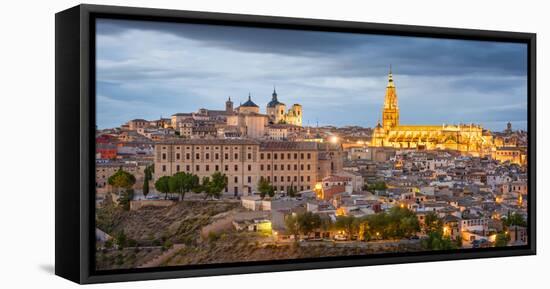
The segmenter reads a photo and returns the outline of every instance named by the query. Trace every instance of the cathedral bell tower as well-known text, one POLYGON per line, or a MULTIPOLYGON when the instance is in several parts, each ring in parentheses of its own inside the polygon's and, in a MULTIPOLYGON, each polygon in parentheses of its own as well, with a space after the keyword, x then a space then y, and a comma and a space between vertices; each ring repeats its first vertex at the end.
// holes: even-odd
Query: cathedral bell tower
POLYGON ((388 77, 388 82, 385 95, 384 106, 382 112, 382 124, 383 128, 387 131, 392 130, 390 129, 399 125, 399 111, 396 90, 395 85, 393 79, 392 71, 390 65, 390 69, 388 77))
POLYGON ((229 97, 225 104, 225 107, 226 113, 233 113, 234 109, 233 108, 233 102, 232 102, 230 97, 229 97))

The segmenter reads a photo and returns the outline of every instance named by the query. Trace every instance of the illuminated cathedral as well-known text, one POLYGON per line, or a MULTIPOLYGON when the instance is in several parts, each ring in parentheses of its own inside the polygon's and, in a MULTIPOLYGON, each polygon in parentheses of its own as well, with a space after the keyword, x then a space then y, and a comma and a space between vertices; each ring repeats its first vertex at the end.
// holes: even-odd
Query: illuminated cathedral
POLYGON ((382 113, 382 124, 378 121, 373 133, 371 144, 374 147, 388 147, 405 149, 409 148, 423 150, 454 150, 471 155, 478 156, 489 155, 494 149, 492 137, 491 133, 480 126, 475 124, 441 125, 402 125, 399 121, 400 113, 398 103, 398 99, 391 69, 390 69, 382 113))
POLYGON ((267 104, 266 108, 266 112, 270 119, 270 122, 274 124, 289 124, 298 126, 302 126, 302 106, 299 104, 293 104, 290 109, 286 110, 286 105, 278 100, 277 95, 275 87, 272 94, 272 100, 267 104))

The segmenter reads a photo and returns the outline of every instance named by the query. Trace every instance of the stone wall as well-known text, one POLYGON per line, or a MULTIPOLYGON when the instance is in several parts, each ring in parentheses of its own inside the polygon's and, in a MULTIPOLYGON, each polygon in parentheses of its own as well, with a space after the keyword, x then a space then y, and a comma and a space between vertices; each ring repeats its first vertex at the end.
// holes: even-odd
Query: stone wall
POLYGON ((138 200, 134 201, 130 201, 130 210, 137 210, 143 207, 149 206, 156 207, 167 207, 173 205, 175 202, 171 200, 138 200))

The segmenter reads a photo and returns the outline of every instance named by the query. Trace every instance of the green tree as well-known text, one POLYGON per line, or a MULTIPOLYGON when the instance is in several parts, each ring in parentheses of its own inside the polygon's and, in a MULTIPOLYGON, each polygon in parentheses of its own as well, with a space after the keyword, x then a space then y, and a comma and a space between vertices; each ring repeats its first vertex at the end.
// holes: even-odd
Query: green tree
POLYGON ((149 182, 152 178, 152 174, 151 169, 152 171, 152 166, 147 166, 144 170, 144 179, 143 188, 142 190, 145 197, 148 195, 149 191, 149 182))
POLYGON ((135 177, 131 174, 122 170, 121 166, 118 171, 114 174, 108 178, 108 184, 112 186, 118 194, 122 190, 126 190, 132 188, 136 181, 135 177))
POLYGON ((129 173, 122 170, 121 166, 118 171, 114 174, 108 178, 108 184, 111 185, 116 192, 118 196, 118 201, 120 206, 124 208, 125 210, 129 210, 130 202, 133 198, 134 192, 132 188, 136 181, 135 176, 129 173))
POLYGON ((366 220, 361 220, 357 223, 359 223, 358 232, 359 239, 362 241, 367 241, 367 242, 371 240, 373 236, 372 235, 371 229, 368 221, 366 220))
POLYGON ((314 231, 320 228, 321 226, 321 220, 320 216, 311 212, 304 212, 306 213, 299 214, 297 215, 297 219, 298 229, 303 235, 308 236, 314 231))
POLYGON ((142 190, 143 195, 146 197, 148 195, 149 191, 149 179, 146 177, 145 176, 142 190))
POLYGON ((261 177, 258 183, 258 190, 260 193, 261 198, 264 199, 266 195, 273 197, 275 192, 275 191, 274 187, 270 184, 270 182, 265 179, 266 178, 261 177))
POLYGON ((130 208, 130 202, 134 197, 134 190, 132 189, 127 189, 122 193, 120 194, 119 201, 119 205, 125 210, 129 210, 130 208))
POLYGON ((388 211, 375 214, 364 217, 357 220, 356 225, 358 232, 359 238, 363 240, 378 239, 398 239, 410 237, 420 231, 420 225, 416 216, 415 213, 406 208, 394 207, 388 211))
POLYGON ((127 246, 128 239, 123 229, 115 235, 115 242, 120 250, 127 246))
POLYGON ((389 231, 388 232, 389 219, 386 212, 382 212, 372 215, 368 216, 365 218, 367 222, 368 220, 369 226, 369 234, 371 238, 382 239, 390 237, 388 233, 389 231))
POLYGON ((504 232, 503 232, 496 234, 495 243, 495 247, 503 247, 507 246, 507 245, 510 240, 510 239, 509 235, 504 232))
POLYGON ((420 229, 420 225, 416 216, 409 216, 401 218, 399 226, 399 232, 398 237, 405 237, 407 238, 412 236, 416 234, 420 229))
POLYGON ((354 235, 358 228, 358 223, 356 222, 356 218, 353 216, 337 216, 335 224, 336 229, 344 231, 346 234, 347 238, 350 238, 354 235))
POLYGON ((157 191, 165 194, 165 200, 167 197, 167 195, 170 190, 169 182, 171 177, 169 176, 161 176, 155 183, 155 188, 157 191))
POLYGON ((443 221, 433 212, 429 212, 425 217, 425 229, 426 233, 437 232, 442 234, 443 232, 443 221))
POLYGON ((179 172, 172 176, 169 180, 169 188, 170 192, 178 193, 180 195, 180 199, 183 200, 186 193, 191 191, 195 189, 199 185, 198 176, 188 173, 183 172, 179 172))
POLYGON ((196 193, 204 193, 206 199, 208 196, 208 191, 211 183, 210 178, 211 177, 203 177, 201 183, 195 190, 196 193))
POLYGON ((503 224, 508 227, 513 226, 523 226, 523 227, 527 226, 526 222, 523 216, 522 215, 515 212, 513 213, 508 212, 507 216, 504 218, 503 219, 503 224))
POLYGON ((296 241, 298 240, 298 236, 300 232, 299 227, 297 220, 297 215, 290 214, 286 216, 285 217, 285 225, 286 229, 289 234, 294 236, 294 240, 296 241))
POLYGON ((424 249, 429 250, 449 250, 456 249, 456 245, 450 238, 450 237, 445 236, 444 237, 442 233, 439 232, 433 231, 429 233, 428 234, 428 238, 422 240, 422 245, 424 249))
POLYGON ((391 237, 396 238, 403 238, 410 237, 420 230, 420 225, 416 216, 415 213, 408 209, 395 206, 389 210, 387 217, 390 224, 388 228, 391 230, 388 233, 391 237))
POLYGON ((381 181, 379 182, 375 182, 371 184, 367 184, 363 186, 363 189, 369 191, 373 192, 377 190, 386 190, 387 188, 387 186, 385 182, 381 181))
POLYGON ((206 194, 205 198, 209 197, 220 198, 222 194, 223 189, 224 190, 228 183, 226 175, 219 172, 215 172, 211 177, 211 181, 209 181, 209 182, 206 189, 206 194))

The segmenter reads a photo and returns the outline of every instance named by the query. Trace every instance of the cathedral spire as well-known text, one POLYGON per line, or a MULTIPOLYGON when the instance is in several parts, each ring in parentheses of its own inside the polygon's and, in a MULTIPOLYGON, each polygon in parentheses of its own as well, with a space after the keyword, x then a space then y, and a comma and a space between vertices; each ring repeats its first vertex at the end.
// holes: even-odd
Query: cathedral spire
POLYGON ((382 121, 383 128, 387 130, 396 126, 399 125, 399 114, 398 101, 395 84, 393 80, 393 76, 391 64, 390 67, 388 77, 388 84, 386 90, 383 109, 382 114, 383 114, 382 121))
POLYGON ((395 87, 393 80, 392 67, 390 63, 390 65, 388 77, 388 83, 387 87, 389 88, 390 87, 395 87))
POLYGON ((274 84, 273 89, 272 98, 273 100, 277 100, 277 94, 275 85, 274 84))

